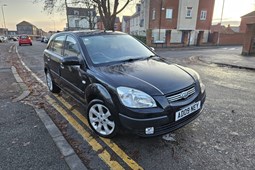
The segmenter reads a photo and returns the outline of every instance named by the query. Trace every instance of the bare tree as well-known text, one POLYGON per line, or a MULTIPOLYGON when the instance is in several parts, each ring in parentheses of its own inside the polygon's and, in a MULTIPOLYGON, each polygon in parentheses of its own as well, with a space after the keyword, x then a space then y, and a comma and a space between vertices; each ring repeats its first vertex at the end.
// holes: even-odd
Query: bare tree
POLYGON ((118 14, 125 9, 125 7, 133 0, 123 0, 121 1, 125 1, 123 6, 119 8, 119 4, 120 0, 91 0, 94 1, 97 5, 97 6, 100 16, 100 18, 102 21, 106 30, 114 30, 114 26, 117 13, 118 14))

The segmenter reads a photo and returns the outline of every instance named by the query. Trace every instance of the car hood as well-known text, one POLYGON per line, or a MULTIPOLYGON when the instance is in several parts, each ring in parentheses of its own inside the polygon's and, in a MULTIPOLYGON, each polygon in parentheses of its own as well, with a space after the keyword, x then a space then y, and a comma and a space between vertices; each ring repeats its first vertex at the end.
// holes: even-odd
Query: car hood
POLYGON ((123 86, 135 88, 143 91, 148 93, 152 95, 164 95, 184 88, 194 84, 194 80, 192 76, 187 72, 182 69, 182 68, 175 64, 168 63, 162 60, 158 59, 144 59, 146 60, 141 60, 119 64, 108 66, 100 67, 98 68, 106 81, 111 81, 111 84, 116 87, 123 86))

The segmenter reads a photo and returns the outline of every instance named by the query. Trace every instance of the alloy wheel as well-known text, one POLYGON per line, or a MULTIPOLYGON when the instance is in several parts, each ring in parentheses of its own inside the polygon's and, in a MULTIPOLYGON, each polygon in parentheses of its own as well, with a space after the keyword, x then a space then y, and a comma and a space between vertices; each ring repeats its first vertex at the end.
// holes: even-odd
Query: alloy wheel
POLYGON ((115 123, 111 118, 112 115, 111 114, 109 110, 106 106, 96 103, 98 104, 94 104, 89 110, 89 120, 92 127, 96 132, 103 136, 108 136, 112 134, 114 132, 115 128, 115 123))
POLYGON ((53 85, 51 77, 49 73, 47 72, 46 76, 47 84, 48 87, 51 92, 53 89, 53 85))

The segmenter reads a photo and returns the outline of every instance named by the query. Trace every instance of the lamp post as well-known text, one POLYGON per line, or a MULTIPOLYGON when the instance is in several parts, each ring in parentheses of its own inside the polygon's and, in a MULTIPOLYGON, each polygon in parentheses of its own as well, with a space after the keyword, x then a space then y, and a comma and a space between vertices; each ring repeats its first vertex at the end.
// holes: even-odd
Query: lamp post
POLYGON ((4 4, 2 5, 1 6, 2 13, 4 24, 4 28, 6 29, 5 17, 3 7, 8 5, 4 4))
POLYGON ((218 34, 217 45, 219 45, 220 41, 220 37, 221 25, 223 16, 223 12, 224 8, 225 0, 223 0, 222 10, 221 15, 220 24, 220 28, 218 34))

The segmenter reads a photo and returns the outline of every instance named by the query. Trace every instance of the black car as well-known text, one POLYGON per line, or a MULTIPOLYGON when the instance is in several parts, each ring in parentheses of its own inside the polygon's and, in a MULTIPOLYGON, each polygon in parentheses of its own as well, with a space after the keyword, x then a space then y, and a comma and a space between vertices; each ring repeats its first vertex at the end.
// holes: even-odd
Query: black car
POLYGON ((44 52, 45 73, 48 87, 51 92, 58 93, 63 90, 88 106, 85 113, 92 129, 99 135, 103 137, 113 137, 119 129, 124 129, 128 130, 140 136, 153 136, 165 134, 183 126, 195 119, 201 112, 206 98, 205 87, 197 73, 192 69, 168 62, 157 55, 154 51, 131 36, 120 32, 98 31, 79 31, 77 32, 64 32, 53 35, 44 52))

